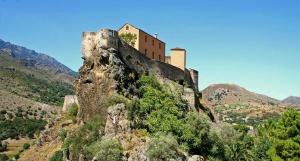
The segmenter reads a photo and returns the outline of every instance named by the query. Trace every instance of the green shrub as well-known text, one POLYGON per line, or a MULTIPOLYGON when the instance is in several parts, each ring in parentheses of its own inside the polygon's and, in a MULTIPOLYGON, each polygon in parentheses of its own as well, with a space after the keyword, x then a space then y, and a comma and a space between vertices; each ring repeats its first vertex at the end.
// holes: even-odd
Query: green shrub
POLYGON ((113 94, 109 97, 108 97, 107 101, 106 104, 107 102, 107 107, 122 103, 126 105, 124 106, 128 106, 128 105, 130 101, 129 99, 121 95, 117 94, 113 94))
POLYGON ((70 106, 70 107, 68 111, 68 115, 70 119, 74 120, 72 121, 75 122, 76 120, 76 119, 78 112, 78 105, 74 103, 70 106))
POLYGON ((97 161, 120 161, 122 156, 122 149, 121 145, 118 140, 109 138, 99 141, 94 143, 87 147, 87 152, 92 155, 90 156, 95 156, 97 161))
POLYGON ((123 33, 119 35, 121 39, 130 45, 134 46, 137 38, 137 35, 136 34, 128 33, 123 33))
POLYGON ((0 114, 4 114, 3 115, 7 113, 7 111, 6 110, 2 110, 1 109, 0 114))
POLYGON ((151 161, 164 161, 177 158, 176 157, 176 153, 179 147, 178 148, 178 144, 176 140, 173 136, 168 136, 159 134, 157 137, 152 137, 149 145, 146 151, 146 155, 148 156, 151 161))
POLYGON ((300 112, 293 109, 289 109, 288 111, 284 112, 278 121, 271 120, 266 122, 262 124, 258 127, 258 138, 255 145, 256 158, 264 160, 271 158, 271 160, 289 160, 293 161, 296 160, 300 160, 300 112), (258 152, 264 149, 265 153, 258 152))
POLYGON ((51 158, 50 161, 63 161, 63 151, 59 150, 60 151, 56 151, 51 158))
POLYGON ((43 120, 27 119, 20 118, 16 118, 13 120, 8 120, 0 122, 0 140, 4 140, 10 138, 14 138, 16 139, 20 137, 24 137, 29 136, 27 137, 33 138, 34 134, 43 130, 44 130, 45 126, 47 122, 43 120))
POLYGON ((8 161, 9 159, 9 157, 5 154, 0 154, 0 161, 8 161))
POLYGON ((63 148, 66 149, 68 148, 72 153, 72 157, 75 161, 79 159, 78 158, 81 151, 82 152, 84 147, 89 145, 98 140, 103 136, 104 132, 104 127, 105 125, 102 118, 98 116, 95 116, 89 120, 79 129, 77 131, 66 138, 63 145, 63 148))
POLYGON ((24 145, 23 143, 23 149, 26 150, 30 148, 30 144, 29 143, 25 143, 24 145))
POLYGON ((3 152, 7 150, 7 143, 2 143, 0 140, 0 152, 3 152))
POLYGON ((61 141, 64 141, 67 136, 67 132, 69 132, 65 129, 61 129, 58 135, 61 141))

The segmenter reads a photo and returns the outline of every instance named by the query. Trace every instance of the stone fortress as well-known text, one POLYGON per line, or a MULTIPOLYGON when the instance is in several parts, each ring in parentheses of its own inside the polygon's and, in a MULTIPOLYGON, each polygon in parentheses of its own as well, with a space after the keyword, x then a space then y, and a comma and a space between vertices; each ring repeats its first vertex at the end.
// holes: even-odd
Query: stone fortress
POLYGON ((170 56, 166 56, 165 53, 165 49, 166 43, 159 39, 158 38, 156 33, 154 36, 128 23, 125 23, 118 31, 118 35, 123 34, 130 33, 136 35, 136 39, 137 38, 135 42, 132 46, 133 47, 146 56, 151 59, 152 59, 166 63, 170 64, 184 71, 189 71, 192 77, 192 79, 195 85, 195 88, 198 89, 198 71, 194 69, 191 69, 187 70, 186 67, 186 51, 185 49, 176 47, 177 48, 172 48, 171 51, 170 56))
MULTIPOLYGON (((150 35, 140 30, 141 33, 137 32, 138 36, 137 41, 134 46, 129 45, 118 36, 121 34, 122 27, 119 32, 111 29, 101 29, 96 32, 83 32, 82 37, 82 54, 83 64, 79 71, 79 78, 75 82, 76 93, 80 107, 78 116, 84 121, 96 114, 98 114, 106 116, 107 112, 106 101, 113 93, 120 93, 125 96, 133 94, 137 91, 137 80, 140 74, 145 73, 154 73, 160 82, 168 84, 172 81, 178 84, 182 90, 183 96, 189 103, 190 109, 198 111, 201 109, 207 111, 200 103, 200 94, 198 90, 198 71, 191 69, 186 69, 186 49, 176 48, 172 49, 170 56, 165 57, 165 43, 150 35), (145 36, 147 36, 147 42, 150 41, 152 43, 142 43, 142 41, 146 41, 145 36), (152 54, 148 54, 148 50, 152 54)), ((125 27, 125 31, 127 26, 122 26, 125 27)))

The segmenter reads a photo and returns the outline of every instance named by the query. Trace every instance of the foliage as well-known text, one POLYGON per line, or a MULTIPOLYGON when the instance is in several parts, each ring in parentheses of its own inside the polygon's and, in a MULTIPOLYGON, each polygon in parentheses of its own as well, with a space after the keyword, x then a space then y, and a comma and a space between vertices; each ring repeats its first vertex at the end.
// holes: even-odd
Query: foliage
POLYGON ((59 150, 60 151, 56 151, 51 158, 50 161, 63 161, 63 151, 59 150))
POLYGON ((266 122, 258 127, 258 138, 256 142, 255 147, 256 156, 257 160, 265 160, 269 159, 278 161, 289 160, 293 161, 296 160, 300 160, 300 112, 295 110, 291 109, 282 114, 282 115, 278 121, 270 120, 266 122), (261 154, 260 150, 264 150, 266 152, 261 154))
POLYGON ((28 137, 33 138, 35 133, 39 132, 43 130, 44 130, 45 126, 47 122, 43 120, 27 119, 20 118, 16 118, 13 120, 0 121, 0 140, 4 140, 8 138, 11 138, 16 139, 19 137, 28 137))
POLYGON ((67 137, 64 142, 63 148, 65 149, 69 148, 72 152, 72 158, 74 158, 74 160, 78 160, 79 154, 83 151, 85 146, 89 146, 90 145, 94 142, 101 139, 101 138, 104 133, 104 123, 102 118, 98 116, 95 116, 88 121, 77 131, 73 134, 67 137))
POLYGON ((68 111, 68 114, 69 118, 73 120, 74 123, 76 120, 77 115, 78 111, 78 105, 75 103, 73 103, 70 107, 68 111))
POLYGON ((26 150, 30 148, 30 144, 28 143, 24 143, 23 145, 23 149, 26 150))
POLYGON ((137 39, 137 35, 136 34, 128 33, 123 33, 119 35, 120 38, 127 43, 132 46, 134 46, 137 39))
POLYGON ((8 161, 9 159, 9 157, 5 154, 0 154, 0 161, 8 161))
POLYGON ((5 141, 4 143, 0 141, 0 152, 3 152, 7 150, 7 143, 5 141))
POLYGON ((22 71, 20 70, 11 71, 5 70, 0 70, 0 77, 4 77, 2 78, 8 77, 9 79, 13 79, 16 83, 17 81, 19 85, 9 84, 9 89, 8 90, 15 94, 40 102, 53 105, 62 106, 63 104, 65 94, 66 95, 70 95, 74 94, 73 88, 72 85, 67 84, 67 83, 56 81, 50 81, 38 78, 34 74, 30 74, 22 71), (21 86, 22 91, 17 91, 19 90, 21 86))
POLYGON ((151 141, 147 149, 146 154, 149 158, 152 161, 163 161, 173 159, 177 158, 176 157, 176 152, 178 148, 178 144, 176 140, 173 136, 167 135, 162 135, 160 134, 156 136, 152 138, 151 137, 151 141))
POLYGON ((107 138, 96 142, 87 147, 86 150, 91 156, 95 156, 97 161, 117 161, 121 160, 122 153, 122 149, 121 145, 118 140, 109 138, 107 138))
POLYGON ((107 107, 114 105, 123 103, 123 105, 124 103, 127 107, 130 102, 131 101, 127 98, 121 95, 117 94, 113 94, 109 97, 108 98, 106 103, 107 105, 107 107))
POLYGON ((188 151, 193 154, 200 154, 198 153, 208 154, 211 148, 210 144, 211 140, 208 138, 210 126, 209 118, 207 116, 198 114, 193 112, 188 112, 188 105, 186 100, 182 99, 181 94, 173 91, 180 91, 178 90, 172 90, 167 86, 162 86, 158 81, 154 75, 142 75, 138 82, 139 86, 140 86, 139 90, 140 98, 131 102, 131 106, 129 106, 129 110, 128 115, 130 119, 134 122, 136 128, 145 129, 152 135, 159 133, 164 134, 172 134, 178 143, 180 148, 188 151))
POLYGON ((60 130, 58 135, 61 141, 64 141, 66 139, 68 131, 66 129, 62 129, 60 130))

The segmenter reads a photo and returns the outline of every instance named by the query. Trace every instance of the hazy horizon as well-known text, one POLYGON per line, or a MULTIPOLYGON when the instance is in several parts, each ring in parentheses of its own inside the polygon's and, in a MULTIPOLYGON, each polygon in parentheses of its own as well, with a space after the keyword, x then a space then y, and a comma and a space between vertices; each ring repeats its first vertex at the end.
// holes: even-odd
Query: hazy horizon
POLYGON ((246 1, 229 0, 225 2, 211 1, 159 1, 139 2, 128 0, 123 5, 116 1, 104 2, 91 1, 71 2, 55 0, 51 1, 17 0, 8 1, 0 0, 0 39, 43 53, 48 54, 75 71, 82 65, 81 54, 81 35, 83 31, 96 31, 103 27, 118 30, 124 23, 128 22, 151 34, 158 33, 158 38, 167 43, 166 54, 169 55, 169 49, 175 47, 185 48, 187 52, 187 67, 199 70, 199 88, 203 89, 212 84, 224 83, 237 84, 251 91, 273 97, 281 100, 289 96, 300 96, 300 77, 299 73, 300 67, 299 63, 300 57, 300 12, 298 8, 300 2, 293 0, 282 1, 276 0, 267 0, 263 2, 258 0, 246 1))

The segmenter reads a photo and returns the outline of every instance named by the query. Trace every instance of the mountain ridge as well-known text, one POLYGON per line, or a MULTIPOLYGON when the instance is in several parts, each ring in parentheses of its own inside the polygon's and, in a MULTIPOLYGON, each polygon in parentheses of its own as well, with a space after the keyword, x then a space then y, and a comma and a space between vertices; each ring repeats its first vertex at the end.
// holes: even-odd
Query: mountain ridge
POLYGON ((77 73, 65 65, 58 61, 54 58, 46 54, 37 52, 37 51, 18 45, 0 39, 0 50, 4 51, 13 57, 14 59, 19 60, 24 63, 25 66, 35 67, 35 68, 39 69, 52 71, 54 73, 62 73, 67 74, 72 76, 76 76, 78 74, 77 73))

